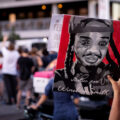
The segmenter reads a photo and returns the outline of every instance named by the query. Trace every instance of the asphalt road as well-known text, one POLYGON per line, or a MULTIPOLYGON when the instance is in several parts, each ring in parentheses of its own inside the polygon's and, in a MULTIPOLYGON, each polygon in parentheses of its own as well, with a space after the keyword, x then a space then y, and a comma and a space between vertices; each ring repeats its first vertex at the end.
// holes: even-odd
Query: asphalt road
MULTIPOLYGON (((5 105, 5 104, 0 104, 0 120, 25 120, 25 118, 24 118, 24 112, 23 112, 23 109, 21 109, 19 110, 16 108, 16 105, 5 105)), ((80 120, 88 120, 88 119, 80 119, 80 120)), ((90 119, 89 120, 90 120, 90 119)))
POLYGON ((24 118, 24 114, 23 109, 18 110, 16 107, 16 105, 10 105, 0 104, 0 120, 22 120, 24 118))

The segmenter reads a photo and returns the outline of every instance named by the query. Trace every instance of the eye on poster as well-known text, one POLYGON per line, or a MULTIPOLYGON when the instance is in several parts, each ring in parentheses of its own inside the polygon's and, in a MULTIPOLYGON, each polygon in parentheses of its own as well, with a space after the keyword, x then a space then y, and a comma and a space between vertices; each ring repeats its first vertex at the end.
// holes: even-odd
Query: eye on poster
POLYGON ((60 42, 56 69, 55 73, 54 88, 55 91, 67 92, 78 93, 82 95, 90 95, 88 96, 95 95, 112 96, 112 87, 110 82, 107 78, 107 75, 111 75, 116 81, 120 76, 120 67, 119 69, 120 61, 120 21, 109 20, 90 18, 78 16, 70 15, 62 15, 63 19, 63 22, 61 32, 60 42))

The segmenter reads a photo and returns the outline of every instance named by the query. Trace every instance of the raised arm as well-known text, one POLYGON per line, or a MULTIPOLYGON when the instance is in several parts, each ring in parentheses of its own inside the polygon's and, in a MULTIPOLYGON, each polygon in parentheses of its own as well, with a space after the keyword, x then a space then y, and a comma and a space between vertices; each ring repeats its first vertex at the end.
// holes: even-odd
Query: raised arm
POLYGON ((7 40, 8 40, 8 36, 4 36, 3 39, 2 43, 2 47, 4 47, 7 40))
POLYGON ((120 120, 120 78, 117 82, 113 80, 111 76, 108 75, 108 78, 110 81, 111 82, 114 93, 114 96, 112 106, 110 113, 109 120, 120 120))

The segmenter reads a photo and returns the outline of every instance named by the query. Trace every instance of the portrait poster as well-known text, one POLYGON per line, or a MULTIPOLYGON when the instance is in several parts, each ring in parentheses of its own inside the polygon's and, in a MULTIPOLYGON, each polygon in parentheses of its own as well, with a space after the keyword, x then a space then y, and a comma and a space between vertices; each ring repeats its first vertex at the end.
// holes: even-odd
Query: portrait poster
POLYGON ((111 75, 116 82, 120 76, 120 67, 119 69, 120 62, 120 21, 109 20, 101 19, 89 18, 80 16, 70 15, 64 15, 62 29, 61 28, 61 33, 59 49, 57 61, 56 72, 55 70, 54 88, 53 86, 54 91, 67 92, 78 93, 82 95, 86 95, 89 96, 93 95, 106 96, 112 96, 113 92, 111 82, 107 79, 107 75, 111 75))

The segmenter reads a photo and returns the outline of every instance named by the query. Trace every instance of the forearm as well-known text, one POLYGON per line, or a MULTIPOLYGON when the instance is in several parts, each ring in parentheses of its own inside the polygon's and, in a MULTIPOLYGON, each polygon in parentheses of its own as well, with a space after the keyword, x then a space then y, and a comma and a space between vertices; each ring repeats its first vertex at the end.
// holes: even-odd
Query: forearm
POLYGON ((114 97, 111 110, 110 113, 109 120, 120 120, 120 94, 118 93, 114 95, 114 97))
POLYGON ((47 100, 47 96, 43 94, 39 100, 36 105, 37 107, 37 108, 47 100))
POLYGON ((38 59, 37 59, 39 67, 42 67, 43 65, 43 64, 42 60, 39 56, 38 59))
POLYGON ((31 69, 32 74, 33 73, 35 69, 34 65, 31 69))

